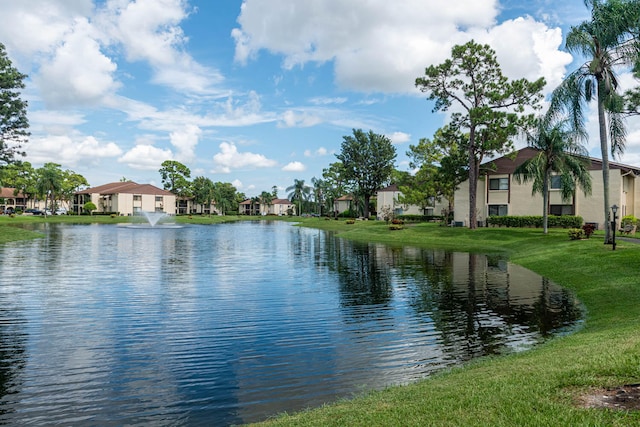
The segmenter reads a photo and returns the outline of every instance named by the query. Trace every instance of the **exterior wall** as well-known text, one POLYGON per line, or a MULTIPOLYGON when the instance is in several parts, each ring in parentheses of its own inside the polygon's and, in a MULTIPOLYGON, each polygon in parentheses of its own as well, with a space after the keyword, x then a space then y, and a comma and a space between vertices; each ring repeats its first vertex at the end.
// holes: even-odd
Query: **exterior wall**
POLYGON ((269 207, 269 213, 274 214, 280 216, 288 215, 288 212, 290 208, 293 213, 294 216, 295 214, 296 210, 294 205, 290 204, 274 204, 269 207))
POLYGON ((98 207, 97 212, 118 212, 120 215, 129 216, 143 212, 163 212, 174 216, 176 211, 175 204, 175 196, 157 196, 162 198, 162 201, 156 201, 156 195, 142 194, 144 195, 123 193, 124 194, 105 195, 95 194, 91 194, 91 200, 98 207))
MULTIPOLYGON (((490 212, 489 208, 493 205, 507 205, 507 216, 543 215, 543 200, 541 194, 532 195, 532 183, 518 184, 511 174, 495 174, 487 176, 489 179, 498 178, 508 178, 509 190, 489 190, 489 183, 486 176, 478 180, 477 199, 477 211, 478 221, 485 221, 490 212)), ((563 202, 559 190, 551 189, 549 196, 549 205, 573 205, 574 214, 582 217, 585 222, 597 223, 599 229, 603 229, 606 220, 603 207, 604 188, 601 170, 591 170, 592 193, 587 197, 579 188, 572 199, 563 202)), ((623 170, 611 168, 610 173, 610 204, 619 206, 618 218, 627 215, 640 216, 639 197, 636 193, 640 188, 634 175, 628 173, 623 177, 623 170)), ((455 195, 456 208, 453 221, 462 222, 464 226, 468 226, 469 212, 468 181, 464 181, 455 195)))
POLYGON ((426 214, 441 215, 443 210, 448 208, 448 203, 444 200, 440 202, 436 201, 433 207, 427 207, 426 212, 420 206, 400 203, 398 200, 402 193, 400 190, 381 190, 377 192, 376 205, 376 211, 379 219, 382 219, 383 209, 390 208, 395 215, 409 214, 410 215, 422 215, 426 214))
POLYGON ((259 215, 273 215, 284 216, 288 215, 289 209, 296 216, 296 205, 289 203, 273 203, 270 205, 260 203, 259 208, 259 215))
POLYGON ((337 200, 334 202, 335 210, 336 210, 338 214, 349 210, 352 204, 352 200, 337 200))

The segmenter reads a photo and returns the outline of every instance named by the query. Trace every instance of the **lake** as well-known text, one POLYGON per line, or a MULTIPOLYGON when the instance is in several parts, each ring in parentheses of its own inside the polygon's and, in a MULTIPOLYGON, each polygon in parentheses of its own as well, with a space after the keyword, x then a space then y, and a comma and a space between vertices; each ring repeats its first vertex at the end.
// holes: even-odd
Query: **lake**
POLYGON ((39 226, 45 238, 0 246, 0 424, 131 425, 230 425, 262 420, 281 412, 313 407, 371 390, 417 381, 436 371, 480 356, 526 350, 555 334, 571 331, 583 316, 574 295, 545 279, 499 257, 349 242, 329 233, 275 221, 225 224, 147 227, 47 224, 39 226))

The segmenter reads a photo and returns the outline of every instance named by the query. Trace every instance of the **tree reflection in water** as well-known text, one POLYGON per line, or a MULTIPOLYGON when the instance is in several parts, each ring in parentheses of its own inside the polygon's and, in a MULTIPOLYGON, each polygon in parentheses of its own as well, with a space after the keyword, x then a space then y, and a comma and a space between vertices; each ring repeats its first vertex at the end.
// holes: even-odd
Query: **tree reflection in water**
POLYGON ((409 297, 416 315, 433 324, 439 335, 440 344, 444 346, 448 359, 458 362, 485 355, 511 352, 530 347, 555 332, 575 323, 583 314, 574 296, 568 291, 552 283, 547 279, 498 257, 467 253, 454 253, 437 250, 412 248, 395 248, 381 245, 347 242, 337 239, 332 242, 336 246, 326 253, 334 255, 328 265, 339 273, 341 304, 347 309, 344 314, 350 318, 359 312, 352 307, 377 305, 377 316, 384 317, 385 310, 399 297, 409 297))

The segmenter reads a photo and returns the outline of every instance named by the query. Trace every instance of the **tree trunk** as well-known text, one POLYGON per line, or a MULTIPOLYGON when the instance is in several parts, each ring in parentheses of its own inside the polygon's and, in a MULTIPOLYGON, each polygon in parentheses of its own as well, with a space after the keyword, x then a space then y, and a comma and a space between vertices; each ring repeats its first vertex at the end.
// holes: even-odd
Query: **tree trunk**
POLYGON ((477 201, 477 186, 479 170, 475 153, 475 146, 474 142, 475 138, 475 129, 473 126, 470 131, 469 164, 469 229, 476 229, 477 227, 476 207, 477 201))
POLYGON ((545 175, 543 179, 543 234, 548 234, 548 211, 549 189, 549 172, 545 170, 545 175))
POLYGON ((364 196, 364 201, 363 214, 364 218, 368 219, 369 217, 369 209, 370 195, 366 194, 364 196))
POLYGON ((610 233, 608 217, 609 211, 609 161, 608 154, 609 150, 607 136, 607 126, 605 114, 605 109, 601 85, 599 83, 598 88, 598 112, 599 128, 602 162, 603 187, 605 232, 605 244, 610 243, 612 237, 610 233))

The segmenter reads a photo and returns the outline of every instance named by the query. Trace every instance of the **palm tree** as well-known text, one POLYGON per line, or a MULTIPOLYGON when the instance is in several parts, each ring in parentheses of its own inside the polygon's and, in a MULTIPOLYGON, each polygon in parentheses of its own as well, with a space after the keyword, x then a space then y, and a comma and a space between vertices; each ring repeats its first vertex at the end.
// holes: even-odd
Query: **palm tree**
POLYGON ((537 120, 537 125, 534 131, 526 136, 530 147, 539 150, 537 155, 527 160, 516 168, 514 176, 518 183, 533 181, 532 194, 541 193, 543 198, 543 233, 548 234, 548 203, 550 183, 553 175, 559 176, 560 184, 560 192, 563 200, 569 199, 575 192, 577 184, 583 191, 585 195, 591 194, 591 178, 588 168, 590 162, 586 148, 580 142, 586 138, 586 134, 571 127, 567 119, 557 120, 551 112, 537 120))
POLYGON ((259 208, 260 201, 260 197, 256 196, 250 199, 250 215, 256 215, 256 204, 259 208))
POLYGON ((322 210, 325 200, 325 196, 326 182, 322 179, 314 177, 311 179, 313 186, 313 194, 318 210, 318 215, 322 216, 322 210))
POLYGON ((289 200, 298 203, 298 217, 302 212, 302 203, 308 199, 310 192, 310 187, 306 186, 303 180, 294 179, 294 184, 291 186, 286 188, 286 190, 289 194, 288 195, 289 200))
POLYGON ((263 191, 259 197, 260 197, 261 203, 266 205, 267 207, 267 213, 269 212, 269 208, 272 204, 272 202, 274 199, 273 193, 267 192, 268 191, 263 191))
POLYGON ((50 207, 51 213, 55 211, 54 203, 56 199, 56 195, 62 190, 62 175, 60 169, 59 170, 60 165, 53 163, 46 163, 43 167, 37 170, 38 176, 36 183, 36 191, 39 196, 45 196, 45 214, 46 212, 47 199, 50 201, 50 207))
MULTIPOLYGON (((551 109, 568 108, 572 118, 572 124, 577 128, 584 128, 584 104, 596 99, 598 113, 604 192, 604 216, 606 221, 609 209, 609 149, 613 157, 624 152, 626 135, 622 113, 622 98, 618 91, 616 68, 632 65, 638 59, 639 44, 632 34, 633 30, 637 28, 640 15, 640 2, 636 0, 584 0, 585 6, 591 9, 591 19, 571 28, 566 39, 566 47, 569 52, 585 57, 587 61, 576 70, 569 74, 554 92, 551 109), (612 141, 609 147, 608 137, 612 141)), ((609 242, 610 234, 608 227, 605 227, 605 243, 609 242)))

